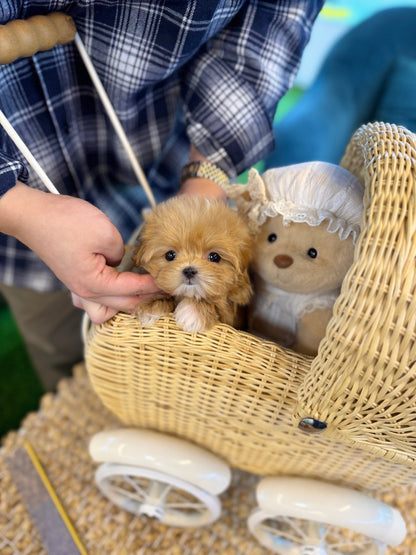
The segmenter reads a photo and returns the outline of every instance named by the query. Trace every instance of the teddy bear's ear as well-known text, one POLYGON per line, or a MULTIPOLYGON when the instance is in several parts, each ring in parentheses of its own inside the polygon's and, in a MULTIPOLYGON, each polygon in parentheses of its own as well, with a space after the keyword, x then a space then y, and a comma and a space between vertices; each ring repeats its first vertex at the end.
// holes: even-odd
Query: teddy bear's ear
POLYGON ((249 200, 249 194, 247 189, 247 185, 241 184, 235 183, 237 184, 230 184, 226 186, 225 190, 227 197, 231 199, 235 202, 237 206, 241 203, 241 200, 249 200))
POLYGON ((242 184, 231 184, 227 186, 226 191, 228 197, 235 201, 237 206, 241 205, 245 206, 247 203, 258 202, 258 201, 267 202, 267 197, 266 188, 263 180, 256 168, 250 168, 248 175, 248 182, 246 185, 242 184))
POLYGON ((227 196, 234 202, 240 215, 244 217, 247 221, 247 215, 249 211, 252 204, 252 199, 247 185, 239 184, 232 184, 227 187, 226 192, 227 196))
POLYGON ((269 201, 265 184, 262 178, 257 169, 253 168, 249 170, 248 181, 247 187, 249 192, 251 202, 256 203, 264 204, 269 201))

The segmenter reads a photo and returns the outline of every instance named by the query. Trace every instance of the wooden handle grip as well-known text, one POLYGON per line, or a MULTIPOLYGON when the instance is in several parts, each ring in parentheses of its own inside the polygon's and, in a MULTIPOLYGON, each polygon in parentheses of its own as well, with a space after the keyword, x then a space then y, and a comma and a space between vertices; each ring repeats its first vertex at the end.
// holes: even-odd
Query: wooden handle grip
POLYGON ((37 52, 48 50, 59 44, 64 44, 70 42, 74 39, 76 32, 75 24, 71 16, 60 12, 53 12, 47 15, 39 15, 33 16, 25 20, 13 20, 4 25, 0 25, 0 65, 11 63, 18 58, 31 56, 37 52))

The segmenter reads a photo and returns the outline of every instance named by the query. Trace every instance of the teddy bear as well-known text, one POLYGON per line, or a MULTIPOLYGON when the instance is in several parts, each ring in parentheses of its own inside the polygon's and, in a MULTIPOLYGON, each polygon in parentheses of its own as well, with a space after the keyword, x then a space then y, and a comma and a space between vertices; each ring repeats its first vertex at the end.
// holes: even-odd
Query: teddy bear
POLYGON ((227 194, 235 203, 239 212, 245 217, 254 236, 254 252, 251 270, 254 290, 254 295, 248 311, 248 331, 273 340, 300 353, 311 355, 316 355, 320 341, 323 337, 344 277, 353 261, 355 243, 359 234, 363 203, 363 186, 360 180, 341 166, 325 162, 308 162, 267 170, 261 176, 255 168, 249 170, 248 185, 235 184, 228 187, 227 194))

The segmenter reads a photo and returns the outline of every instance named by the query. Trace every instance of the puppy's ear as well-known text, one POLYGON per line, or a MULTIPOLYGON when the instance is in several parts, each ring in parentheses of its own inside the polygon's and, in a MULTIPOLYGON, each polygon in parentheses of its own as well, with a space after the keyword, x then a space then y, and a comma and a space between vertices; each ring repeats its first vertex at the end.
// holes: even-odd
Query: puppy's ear
POLYGON ((242 272, 237 274, 235 281, 232 288, 229 292, 229 297, 231 301, 236 303, 240 305, 245 305, 249 303, 251 297, 253 292, 251 282, 248 271, 246 270, 242 272))
POLYGON ((235 269, 234 283, 229 294, 230 300, 238 304, 244 305, 248 304, 253 292, 249 271, 250 262, 251 262, 253 254, 253 240, 248 231, 244 232, 241 229, 242 236, 238 251, 238 263, 235 269))
POLYGON ((140 267, 140 266, 144 267, 145 264, 149 262, 153 255, 153 250, 150 245, 148 241, 143 237, 139 236, 133 256, 133 261, 136 267, 140 267))
POLYGON ((143 254, 144 246, 143 242, 141 242, 138 240, 134 249, 134 251, 132 257, 133 262, 136 267, 140 267, 143 254))
POLYGON ((150 260, 153 255, 153 250, 151 246, 151 239, 154 232, 154 211, 150 209, 143 209, 142 213, 143 223, 139 230, 133 255, 133 261, 136 267, 142 266, 150 260))
POLYGON ((250 233, 248 229, 240 228, 240 241, 238 245, 238 264, 237 269, 240 273, 247 272, 253 257, 254 248, 254 242, 253 237, 250 233))

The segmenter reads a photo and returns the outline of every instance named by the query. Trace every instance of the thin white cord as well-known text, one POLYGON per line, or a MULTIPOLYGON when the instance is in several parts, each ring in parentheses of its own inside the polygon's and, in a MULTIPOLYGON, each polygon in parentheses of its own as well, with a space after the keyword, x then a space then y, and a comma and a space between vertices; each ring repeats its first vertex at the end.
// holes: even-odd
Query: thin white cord
POLYGON ((80 37, 77 32, 75 36, 75 43, 81 56, 92 81, 107 114, 126 152, 138 180, 145 192, 152 207, 157 205, 150 187, 143 171, 135 155, 126 135, 117 115, 105 90, 80 37))
POLYGON ((15 130, 6 117, 4 113, 0 109, 0 123, 11 139, 30 164, 41 180, 44 185, 51 193, 55 194, 59 194, 59 192, 49 178, 37 161, 27 146, 15 130))

